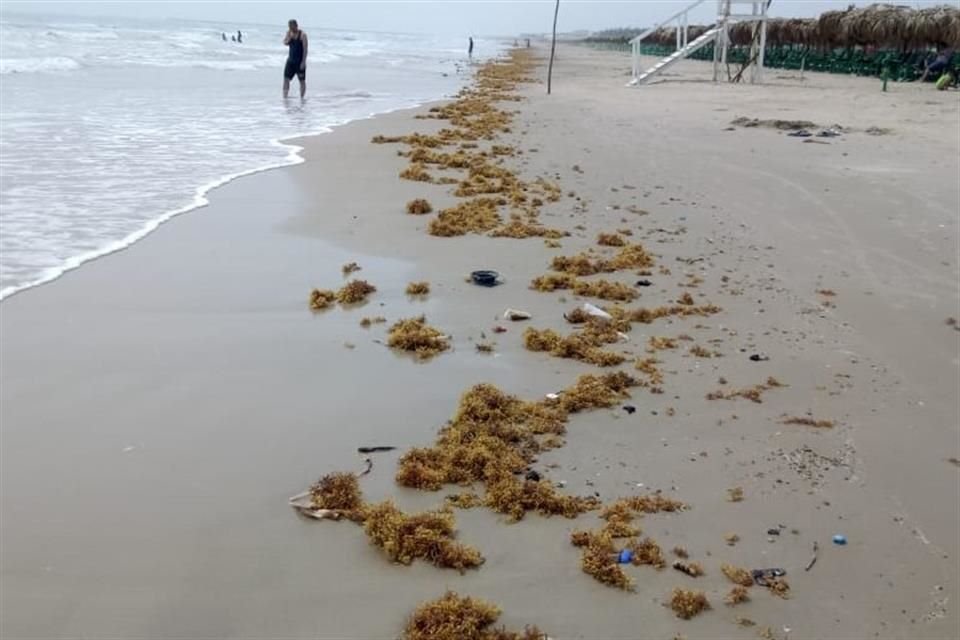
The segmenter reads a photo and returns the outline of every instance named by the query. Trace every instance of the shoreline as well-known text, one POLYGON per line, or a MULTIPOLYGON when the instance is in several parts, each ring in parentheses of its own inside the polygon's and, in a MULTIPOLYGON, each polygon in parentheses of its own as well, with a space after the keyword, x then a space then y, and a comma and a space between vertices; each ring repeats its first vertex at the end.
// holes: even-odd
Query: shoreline
MULTIPOLYGON (((497 239, 481 234, 438 239, 425 233, 432 216, 407 216, 403 203, 424 196, 439 210, 461 201, 446 186, 400 180, 402 146, 369 144, 375 134, 435 133, 447 121, 414 119, 410 110, 359 121, 304 140, 302 163, 224 184, 201 216, 181 216, 141 242, 2 305, 5 339, 0 343, 3 500, 3 632, 21 637, 98 636, 396 637, 413 607, 448 590, 493 601, 505 610, 499 622, 514 630, 533 623, 552 637, 637 638, 639 619, 649 637, 756 637, 734 621, 744 615, 782 639, 787 626, 799 637, 945 637, 956 625, 957 508, 952 506, 956 431, 954 333, 942 320, 954 312, 957 228, 949 218, 950 141, 929 145, 921 121, 883 139, 851 134, 830 146, 808 145, 766 129, 723 130, 734 117, 801 117, 853 127, 852 112, 880 127, 904 112, 932 118, 919 93, 897 96, 906 105, 865 108, 859 100, 864 83, 830 83, 783 106, 776 87, 716 87, 674 82, 643 93, 611 88, 623 69, 610 57, 564 47, 549 100, 539 84, 523 85, 508 143, 521 152, 507 162, 524 177, 559 181, 565 196, 541 211, 540 223, 570 232, 552 248, 539 239, 497 239), (458 540, 482 550, 485 565, 464 575, 422 563, 394 565, 350 522, 305 522, 285 502, 324 473, 358 469, 357 446, 391 445, 360 483, 368 500, 393 499, 404 509, 438 508, 454 484, 437 493, 398 487, 394 477, 399 456, 414 446, 431 446, 466 388, 483 381, 529 401, 566 387, 579 375, 610 370, 525 349, 525 326, 571 332, 563 313, 592 299, 528 289, 557 256, 591 250, 607 256, 595 236, 619 229, 654 253, 658 266, 630 308, 670 304, 682 291, 723 308, 715 317, 635 323, 626 344, 610 347, 644 359, 654 338, 672 337, 684 347, 657 351, 665 377, 663 394, 632 390, 633 415, 616 406, 571 417, 564 447, 542 453, 534 468, 573 495, 616 497, 658 491, 693 507, 684 513, 648 515, 637 523, 665 549, 680 545, 707 568, 697 579, 668 568, 630 567, 636 593, 609 588, 582 572, 570 532, 603 524, 591 512, 573 520, 532 514, 512 525, 490 509, 455 510, 458 540), (452 350, 422 364, 383 345, 386 324, 364 330, 360 317, 384 314, 390 321, 421 314, 452 337, 452 350), (786 567, 793 594, 785 601, 754 587, 751 602, 727 609, 721 561, 744 567, 786 567), (379 290, 364 306, 310 313, 309 289, 340 286, 340 266, 352 260, 379 290), (662 606, 677 585, 706 591, 715 609, 686 622, 662 606), (729 377, 729 388, 747 387, 771 375, 787 384, 756 401, 705 398, 729 377), (507 282, 490 290, 463 282, 471 268, 497 268, 507 282), (783 425, 784 414, 834 420, 830 429, 783 425), (693 358, 680 334, 724 353, 722 358, 693 358), (475 352, 495 324, 507 325, 490 355, 475 352), (410 300, 403 286, 429 279, 430 297, 410 300), (506 306, 532 312, 528 324, 503 321, 506 306), (820 561, 805 572, 813 541, 820 543, 820 561), (731 504, 726 490, 743 486, 746 500, 731 504), (844 548, 828 542, 838 532, 850 539, 844 548), (722 538, 731 531, 742 539, 733 547, 722 538)), ((608 277, 631 286, 638 276, 628 271, 608 277)))
POLYGON ((287 155, 281 162, 265 165, 223 176, 196 188, 192 201, 188 204, 170 211, 162 213, 139 229, 129 234, 122 239, 108 244, 104 248, 67 259, 63 266, 49 268, 51 272, 25 284, 11 286, 0 290, 0 302, 19 293, 51 282, 88 263, 129 248, 158 229, 162 225, 179 216, 208 206, 210 202, 208 195, 212 191, 238 179, 264 172, 300 164, 305 161, 301 154, 305 147, 291 143, 297 140, 304 140, 328 134, 337 128, 356 122, 400 111, 418 109, 436 102, 442 102, 448 98, 440 98, 408 107, 401 107, 381 112, 374 113, 315 131, 269 140, 269 144, 287 149, 287 155))

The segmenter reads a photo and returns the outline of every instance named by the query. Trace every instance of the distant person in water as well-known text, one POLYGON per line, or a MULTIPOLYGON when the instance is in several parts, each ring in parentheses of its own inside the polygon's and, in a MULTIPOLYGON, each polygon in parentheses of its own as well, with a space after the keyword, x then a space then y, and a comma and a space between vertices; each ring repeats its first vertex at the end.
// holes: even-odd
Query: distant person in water
POLYGON ((472 37, 473 36, 469 37, 468 52, 468 57, 472 59, 472 55, 474 48, 474 42, 472 37))
POLYGON ((283 94, 284 98, 288 97, 290 82, 296 74, 299 82, 301 99, 304 97, 306 88, 305 80, 308 45, 307 35, 300 29, 296 20, 289 20, 287 32, 283 42, 289 49, 288 56, 284 71, 283 94))
POLYGON ((238 30, 236 36, 236 37, 238 43, 242 43, 242 34, 240 30, 238 30))
POLYGON ((222 41, 226 42, 227 40, 227 38, 225 32, 222 32, 222 41))
POLYGON ((236 37, 235 35, 231 35, 231 40, 232 42, 236 42, 236 37))

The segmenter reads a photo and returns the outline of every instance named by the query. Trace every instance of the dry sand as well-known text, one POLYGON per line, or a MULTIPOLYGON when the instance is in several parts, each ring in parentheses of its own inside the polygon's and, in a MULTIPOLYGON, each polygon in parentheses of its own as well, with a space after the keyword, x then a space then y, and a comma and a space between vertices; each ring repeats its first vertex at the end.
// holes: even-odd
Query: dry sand
POLYGON ((881 94, 878 80, 808 74, 806 81, 773 70, 766 86, 713 86, 702 63, 686 63, 663 84, 626 90, 625 56, 562 46, 549 99, 542 84, 525 85, 513 132, 502 140, 525 151, 509 162, 526 180, 545 175, 582 198, 586 211, 570 196, 544 208, 542 222, 574 232, 556 250, 537 239, 435 238, 424 233, 428 218, 403 214, 404 202, 425 196, 438 208, 455 202, 447 187, 402 181, 396 147, 367 144, 372 135, 427 131, 443 125, 401 112, 349 125, 304 142, 306 163, 237 180, 213 193, 211 206, 173 221, 131 248, 4 301, 0 344, 2 463, 0 635, 6 638, 107 637, 394 638, 416 604, 451 589, 501 604, 508 627, 536 624, 555 638, 749 638, 768 625, 776 638, 957 638, 960 523, 959 332, 944 321, 959 316, 958 93, 899 84, 881 94), (658 489, 693 506, 687 513, 646 516, 638 524, 666 549, 682 544, 707 575, 692 579, 670 569, 627 568, 638 584, 634 594, 605 587, 581 572, 568 533, 596 523, 595 513, 573 520, 532 516, 510 525, 487 510, 456 511, 460 540, 481 548, 485 566, 464 576, 419 563, 392 566, 352 523, 307 522, 293 515, 285 500, 326 472, 359 468, 358 445, 397 445, 400 451, 377 455, 361 486, 369 498, 394 497, 411 509, 437 505, 443 495, 398 489, 392 482, 398 456, 405 447, 430 444, 466 387, 485 380, 521 397, 540 398, 596 367, 524 351, 521 326, 497 319, 507 306, 532 312, 532 326, 569 330, 560 315, 581 300, 527 289, 553 257, 592 246, 597 232, 629 228, 672 273, 655 273, 633 306, 666 304, 685 291, 725 309, 714 317, 634 325, 627 348, 642 356, 647 337, 686 334, 724 354, 715 360, 662 351, 665 394, 634 391, 635 415, 615 409, 574 416, 565 447, 543 455, 535 467, 573 492, 609 499, 658 489), (359 328, 362 316, 405 317, 420 313, 453 336, 454 350, 422 364, 384 348, 385 325, 359 328), (754 587, 750 604, 725 608, 722 561, 752 568, 785 567, 793 591, 786 601, 754 587), (308 312, 307 292, 341 285, 340 265, 354 260, 379 291, 362 308, 308 312), (737 117, 807 120, 850 130, 827 144, 809 144, 766 128, 726 130, 737 117), (705 589, 715 608, 688 622, 661 606, 675 585, 705 589), (757 384, 772 375, 790 386, 766 393, 763 403, 704 399, 711 390, 757 384), (507 282, 491 290, 467 284, 463 275, 476 268, 499 269, 507 282), (508 324, 492 355, 478 354, 472 345, 497 323, 508 324), (808 413, 838 423, 831 429, 783 425, 781 417, 808 413), (402 293, 411 280, 429 280, 433 292, 423 301, 402 293), (813 570, 804 572, 815 540, 821 551, 813 570), (688 273, 704 279, 697 288, 680 288, 688 273), (734 485, 744 488, 743 502, 725 500, 734 485), (757 621, 754 629, 737 626, 737 615, 757 621), (830 544, 835 532, 848 536, 846 547, 830 544), (731 531, 741 536, 735 548, 722 540, 731 531), (888 135, 867 135, 868 127, 889 128, 888 135))

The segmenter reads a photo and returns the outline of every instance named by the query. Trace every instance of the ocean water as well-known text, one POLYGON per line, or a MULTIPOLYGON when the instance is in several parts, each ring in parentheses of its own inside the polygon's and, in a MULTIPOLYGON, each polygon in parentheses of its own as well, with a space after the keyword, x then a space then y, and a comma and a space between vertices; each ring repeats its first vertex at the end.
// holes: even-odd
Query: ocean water
MULTIPOLYGON (((203 206, 208 190, 241 175, 301 161, 295 147, 281 141, 300 134, 321 133, 346 122, 450 96, 466 83, 469 74, 464 38, 343 31, 302 27, 310 36, 306 101, 299 100, 296 79, 285 102, 280 93, 286 49, 281 43, 286 25, 242 25, 243 44, 221 40, 221 26, 198 22, 20 17, 4 13, 0 21, 0 298, 51 279, 91 259, 128 246, 173 216, 203 206)), ((499 54, 500 42, 477 39, 476 58, 499 54)))

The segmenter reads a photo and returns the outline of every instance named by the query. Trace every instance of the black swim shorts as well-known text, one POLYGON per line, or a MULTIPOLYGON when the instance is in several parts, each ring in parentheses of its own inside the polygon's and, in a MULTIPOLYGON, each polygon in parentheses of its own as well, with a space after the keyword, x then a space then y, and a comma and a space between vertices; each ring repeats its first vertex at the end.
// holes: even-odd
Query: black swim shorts
POLYGON ((286 63, 284 70, 284 78, 287 80, 291 80, 296 75, 301 81, 305 80, 305 68, 301 69, 300 67, 300 63, 289 60, 286 63))

